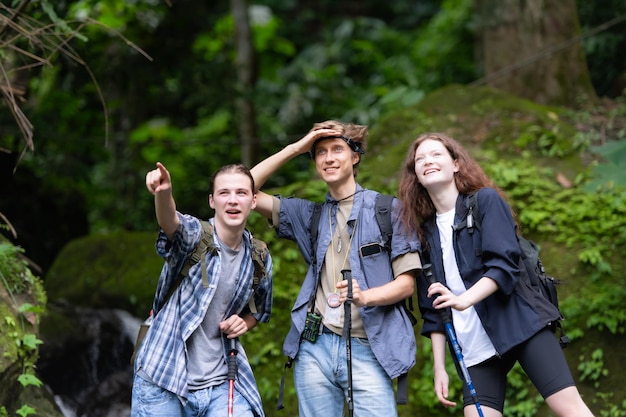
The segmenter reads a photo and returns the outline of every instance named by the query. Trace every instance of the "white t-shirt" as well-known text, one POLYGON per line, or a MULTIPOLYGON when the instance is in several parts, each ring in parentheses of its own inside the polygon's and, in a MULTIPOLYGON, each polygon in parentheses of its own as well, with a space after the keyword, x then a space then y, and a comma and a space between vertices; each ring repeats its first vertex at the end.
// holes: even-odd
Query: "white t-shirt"
MULTIPOLYGON (((452 310, 453 324, 466 366, 476 365, 494 356, 496 351, 484 328, 473 306, 463 311, 452 310)), ((454 252, 453 241, 453 225, 455 213, 455 209, 442 214, 437 214, 437 223, 442 250, 444 271, 448 288, 457 296, 466 291, 465 285, 460 275, 454 252)))

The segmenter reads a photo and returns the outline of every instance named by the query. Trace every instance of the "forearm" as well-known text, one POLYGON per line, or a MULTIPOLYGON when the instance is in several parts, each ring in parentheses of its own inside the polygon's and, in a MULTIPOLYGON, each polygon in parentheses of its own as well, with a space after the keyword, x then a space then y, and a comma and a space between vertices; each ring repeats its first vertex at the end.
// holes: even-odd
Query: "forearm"
POLYGON ((276 153, 255 165, 250 171, 254 179, 257 192, 271 176, 275 172, 288 161, 307 151, 307 150, 300 149, 298 143, 288 145, 276 153))
POLYGON ((395 304, 413 295, 415 282, 414 274, 410 271, 405 273, 401 274, 392 281, 382 286, 364 290, 362 294, 365 302, 364 305, 369 306, 382 306, 395 304))
POLYGON ((253 315, 248 313, 243 316, 242 317, 246 325, 248 331, 254 328, 259 323, 253 315))
POLYGON ((436 371, 441 370, 445 371, 446 344, 446 337, 444 333, 434 332, 431 335, 431 339, 433 359, 433 369, 436 371))
POLYGON ((158 224, 169 239, 172 239, 180 223, 180 221, 176 212, 176 205, 174 200, 170 191, 169 190, 156 193, 155 196, 155 210, 158 224))
POLYGON ((483 277, 478 281, 471 287, 459 296, 464 299, 466 304, 468 304, 472 306, 483 300, 498 290, 498 286, 496 282, 492 279, 488 277, 483 277))

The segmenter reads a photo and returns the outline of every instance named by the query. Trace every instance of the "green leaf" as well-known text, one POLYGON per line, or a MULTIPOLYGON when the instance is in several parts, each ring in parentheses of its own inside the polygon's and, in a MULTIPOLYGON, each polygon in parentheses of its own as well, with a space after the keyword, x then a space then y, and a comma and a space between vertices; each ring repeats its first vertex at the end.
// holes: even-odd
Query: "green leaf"
POLYGON ((20 409, 16 410, 16 413, 22 417, 27 416, 32 414, 36 414, 36 409, 27 405, 23 405, 20 409))
POLYGON ((28 333, 30 334, 25 334, 23 338, 23 345, 33 350, 38 346, 36 345, 44 343, 33 334, 28 333))
POLYGON ((41 380, 34 375, 30 374, 21 374, 18 378, 18 380, 24 388, 25 387, 31 385, 38 387, 41 387, 43 384, 41 380))
POLYGON ((36 313, 43 313, 44 311, 43 307, 33 305, 29 303, 24 303, 17 309, 21 313, 31 312, 36 313))

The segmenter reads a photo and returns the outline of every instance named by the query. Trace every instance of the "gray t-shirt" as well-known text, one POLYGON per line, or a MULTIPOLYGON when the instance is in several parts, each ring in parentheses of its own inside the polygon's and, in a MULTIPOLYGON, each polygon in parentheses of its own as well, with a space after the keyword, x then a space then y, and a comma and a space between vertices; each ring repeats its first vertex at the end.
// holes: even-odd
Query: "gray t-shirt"
POLYGON ((188 363, 188 383, 190 391, 197 390, 221 384, 227 379, 228 369, 224 355, 224 350, 219 323, 225 319, 224 315, 235 291, 244 250, 235 251, 222 244, 218 237, 220 248, 219 252, 221 269, 221 275, 213 298, 208 307, 204 320, 187 341, 188 363))

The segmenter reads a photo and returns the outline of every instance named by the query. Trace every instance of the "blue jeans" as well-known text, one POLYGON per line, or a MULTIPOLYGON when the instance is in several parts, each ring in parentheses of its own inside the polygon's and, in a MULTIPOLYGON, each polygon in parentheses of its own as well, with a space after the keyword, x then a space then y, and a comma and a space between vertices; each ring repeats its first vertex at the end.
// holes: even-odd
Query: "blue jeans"
MULTIPOLYGON (((158 386, 135 374, 132 392, 131 417, 223 417, 227 415, 228 407, 228 381, 216 386, 188 393, 190 394, 188 400, 184 407, 177 395, 158 386)), ((246 399, 235 389, 234 396, 234 405, 233 415, 240 417, 253 417, 253 413, 246 399)))
MULTIPOLYGON (((322 333, 314 344, 303 340, 294 363, 294 383, 298 398, 300 417, 343 417, 344 405, 348 398, 348 375, 346 341, 340 336, 333 333, 322 333)), ((354 417, 390 417, 397 416, 396 402, 392 381, 381 366, 372 351, 367 340, 351 337, 352 390, 354 417)))

